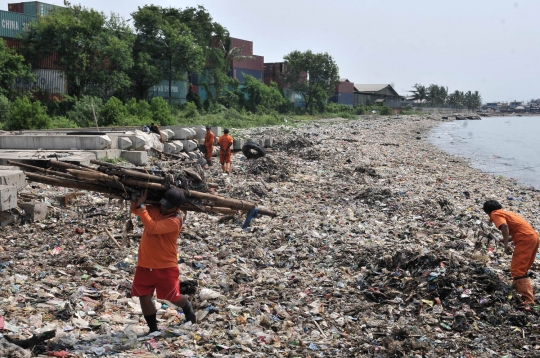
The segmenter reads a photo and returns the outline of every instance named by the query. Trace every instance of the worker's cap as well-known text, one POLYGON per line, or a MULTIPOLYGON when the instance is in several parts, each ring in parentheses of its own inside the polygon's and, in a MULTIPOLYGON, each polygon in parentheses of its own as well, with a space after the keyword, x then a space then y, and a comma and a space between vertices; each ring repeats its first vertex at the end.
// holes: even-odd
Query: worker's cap
POLYGON ((185 197, 183 191, 177 188, 171 188, 165 192, 164 197, 161 199, 160 204, 164 206, 167 209, 172 209, 172 208, 181 206, 185 201, 185 197))
POLYGON ((229 132, 229 129, 227 128, 226 128, 222 131, 226 134, 230 133, 229 132))
POLYGON ((206 126, 206 130, 210 130, 212 128, 210 126, 206 126))

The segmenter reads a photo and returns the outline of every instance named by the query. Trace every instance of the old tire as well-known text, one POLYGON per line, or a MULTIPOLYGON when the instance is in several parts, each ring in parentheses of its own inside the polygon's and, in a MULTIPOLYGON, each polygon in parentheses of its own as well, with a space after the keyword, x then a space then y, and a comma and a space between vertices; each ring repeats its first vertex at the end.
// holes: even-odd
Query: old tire
POLYGON ((257 159, 265 156, 266 152, 264 148, 258 144, 253 142, 247 142, 242 148, 242 153, 249 159, 257 159))

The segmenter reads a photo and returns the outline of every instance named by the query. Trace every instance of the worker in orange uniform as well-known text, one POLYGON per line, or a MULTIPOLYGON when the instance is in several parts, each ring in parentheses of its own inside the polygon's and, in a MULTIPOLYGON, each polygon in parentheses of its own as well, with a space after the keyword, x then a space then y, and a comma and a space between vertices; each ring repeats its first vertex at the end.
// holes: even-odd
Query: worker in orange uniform
POLYGON ((137 265, 131 291, 131 296, 138 297, 144 317, 150 329, 150 333, 158 331, 156 313, 156 309, 152 301, 153 293, 157 292, 157 298, 169 301, 183 310, 186 320, 196 323, 196 317, 190 302, 180 292, 179 274, 177 254, 177 240, 183 225, 183 219, 180 213, 180 207, 185 201, 183 191, 177 188, 171 188, 165 192, 164 197, 160 202, 160 206, 150 206, 146 209, 145 202, 148 194, 144 192, 132 205, 132 213, 139 216, 144 226, 144 231, 139 245, 137 265))
POLYGON ((207 125, 206 130, 205 141, 206 153, 205 157, 208 165, 211 166, 212 164, 212 155, 214 147, 215 136, 211 130, 211 127, 207 125))
POLYGON ((483 210, 489 215, 490 219, 502 233, 506 253, 510 254, 512 249, 509 243, 513 240, 514 246, 514 250, 511 262, 510 271, 514 281, 514 287, 517 292, 521 294, 524 300, 525 309, 530 310, 529 305, 534 304, 534 296, 531 281, 527 274, 528 271, 534 262, 539 246, 539 238, 538 234, 529 223, 518 214, 503 210, 501 204, 494 200, 487 200, 483 206, 483 210))
POLYGON ((222 172, 230 174, 231 166, 231 162, 233 139, 229 134, 229 129, 225 128, 224 131, 224 135, 220 136, 218 140, 218 144, 220 145, 220 161, 222 168, 222 172))

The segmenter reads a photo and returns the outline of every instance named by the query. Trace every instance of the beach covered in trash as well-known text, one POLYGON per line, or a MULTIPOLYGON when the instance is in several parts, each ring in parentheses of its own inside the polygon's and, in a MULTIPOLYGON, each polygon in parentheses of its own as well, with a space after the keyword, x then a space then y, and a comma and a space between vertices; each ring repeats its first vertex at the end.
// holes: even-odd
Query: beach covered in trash
MULTIPOLYGON (((335 357, 339 356, 394 357, 408 356, 427 357, 452 356, 458 357, 533 356, 540 350, 540 330, 537 310, 522 312, 518 295, 511 287, 510 258, 496 241, 501 237, 480 207, 486 199, 498 199, 508 210, 517 211, 538 229, 540 193, 515 181, 472 170, 465 161, 439 151, 427 141, 427 132, 442 120, 418 116, 387 117, 381 116, 351 120, 333 119, 286 126, 233 131, 232 135, 255 139, 271 136, 275 144, 263 158, 248 160, 240 153, 233 156, 233 175, 223 175, 215 163, 206 176, 218 186, 215 193, 253 202, 278 213, 276 218, 265 216, 253 219, 249 227, 242 229, 246 216, 188 212, 185 228, 178 242, 181 279, 199 284, 191 298, 199 323, 185 323, 181 309, 157 299, 159 335, 145 336, 147 330, 137 298, 129 297, 142 225, 129 211, 129 204, 93 193, 65 198, 72 190, 31 182, 23 192, 49 204, 48 219, 37 223, 20 222, 0 230, 0 333, 11 340, 28 338, 54 330, 56 337, 16 353, 22 356, 93 357, 97 356, 180 357, 235 356, 272 357, 335 357)), ((0 350, 16 349, 0 337, 0 350)), ((540 277, 533 276, 537 293, 540 277)))

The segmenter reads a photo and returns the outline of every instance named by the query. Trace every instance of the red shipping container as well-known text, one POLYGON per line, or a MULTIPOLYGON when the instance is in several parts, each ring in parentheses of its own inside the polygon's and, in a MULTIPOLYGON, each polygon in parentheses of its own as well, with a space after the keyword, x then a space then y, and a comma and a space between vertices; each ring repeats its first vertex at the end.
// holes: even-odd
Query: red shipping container
POLYGON ((230 39, 231 41, 231 46, 234 47, 238 48, 243 47, 241 52, 239 53, 242 55, 253 55, 253 42, 251 41, 244 40, 231 37, 230 39))
POLYGON ((20 44, 18 40, 9 38, 3 38, 3 39, 5 42, 7 47, 11 49, 15 49, 18 53, 19 52, 20 46, 20 44))
POLYGON ((237 59, 233 59, 231 62, 231 67, 234 68, 242 68, 259 71, 264 71, 264 56, 256 56, 256 55, 252 57, 254 58, 237 59))
POLYGON ((198 94, 198 87, 200 86, 196 85, 192 85, 191 87, 191 91, 197 94, 198 94))
POLYGON ((13 12, 20 13, 24 13, 24 10, 23 3, 11 3, 13 4, 8 4, 8 11, 13 12))
POLYGON ((349 93, 354 93, 354 84, 350 82, 340 82, 337 87, 336 93, 346 93, 351 94, 349 93))

